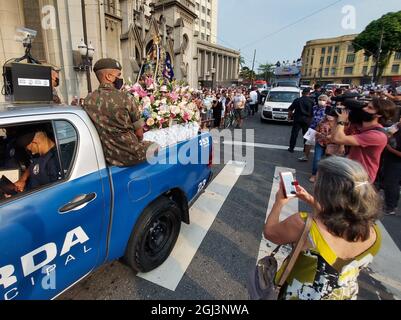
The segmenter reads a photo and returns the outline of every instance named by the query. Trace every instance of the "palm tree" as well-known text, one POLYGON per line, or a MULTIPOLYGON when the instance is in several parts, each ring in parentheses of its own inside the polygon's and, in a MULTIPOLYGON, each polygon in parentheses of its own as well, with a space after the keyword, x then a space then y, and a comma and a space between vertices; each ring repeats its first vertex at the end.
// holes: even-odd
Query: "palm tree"
POLYGON ((275 65, 267 62, 268 63, 259 65, 258 69, 259 73, 258 75, 261 76, 264 80, 268 81, 272 78, 275 65))
POLYGON ((245 63, 245 58, 241 55, 239 59, 239 64, 240 62, 241 69, 245 66, 246 62, 245 63))

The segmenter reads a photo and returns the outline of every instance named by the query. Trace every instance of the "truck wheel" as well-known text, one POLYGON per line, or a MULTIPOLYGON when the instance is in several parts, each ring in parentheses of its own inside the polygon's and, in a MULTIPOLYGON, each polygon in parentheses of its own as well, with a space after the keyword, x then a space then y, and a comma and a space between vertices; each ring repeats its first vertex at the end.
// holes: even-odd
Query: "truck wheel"
POLYGON ((175 202, 163 197, 150 205, 144 212, 136 224, 133 232, 129 241, 124 259, 126 263, 136 271, 146 273, 155 269, 164 263, 172 251, 175 245, 179 235, 181 227, 181 211, 175 202))

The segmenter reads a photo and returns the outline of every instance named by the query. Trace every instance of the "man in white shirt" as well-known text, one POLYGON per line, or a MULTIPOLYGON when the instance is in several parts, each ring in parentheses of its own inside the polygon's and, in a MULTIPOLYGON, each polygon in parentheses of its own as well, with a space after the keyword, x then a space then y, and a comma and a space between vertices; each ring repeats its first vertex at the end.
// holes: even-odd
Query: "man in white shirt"
POLYGON ((258 94, 256 86, 250 93, 250 97, 251 101, 249 102, 251 110, 252 115, 256 115, 254 114, 258 112, 258 94))
POLYGON ((242 128, 244 119, 245 119, 245 111, 246 99, 244 95, 242 94, 242 90, 238 89, 235 96, 234 97, 233 102, 235 115, 238 123, 237 128, 242 128))

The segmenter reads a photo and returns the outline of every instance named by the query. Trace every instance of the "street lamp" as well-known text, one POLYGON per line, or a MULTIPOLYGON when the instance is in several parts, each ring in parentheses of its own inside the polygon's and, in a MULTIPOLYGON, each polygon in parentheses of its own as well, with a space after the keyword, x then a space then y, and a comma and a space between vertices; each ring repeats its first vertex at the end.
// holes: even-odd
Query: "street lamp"
POLYGON ((76 63, 74 69, 77 71, 82 71, 86 72, 87 76, 88 90, 90 92, 92 91, 91 80, 91 74, 92 66, 95 50, 91 42, 87 46, 83 39, 82 38, 81 41, 78 46, 78 51, 80 55, 80 59, 79 63, 76 63))
POLYGON ((81 56, 81 63, 74 68, 78 71, 84 71, 91 70, 94 56, 95 50, 91 42, 90 42, 88 46, 85 43, 83 38, 78 46, 78 50, 81 56))

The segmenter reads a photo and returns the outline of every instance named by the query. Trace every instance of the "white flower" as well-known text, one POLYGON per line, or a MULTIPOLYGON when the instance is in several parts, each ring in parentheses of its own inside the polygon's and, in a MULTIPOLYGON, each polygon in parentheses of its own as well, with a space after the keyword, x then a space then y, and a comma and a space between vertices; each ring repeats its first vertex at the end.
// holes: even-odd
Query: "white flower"
POLYGON ((192 111, 191 110, 187 111, 187 112, 191 120, 194 116, 196 114, 192 111))
POLYGON ((160 112, 164 113, 168 113, 170 109, 168 105, 166 104, 162 104, 164 105, 160 106, 159 111, 160 109, 160 112))
POLYGON ((191 101, 188 105, 188 109, 191 110, 196 110, 196 105, 192 102, 191 101))
POLYGON ((147 96, 142 99, 144 105, 148 105, 149 104, 150 106, 151 102, 151 101, 149 97, 147 96))
POLYGON ((182 102, 178 104, 180 105, 178 105, 181 110, 186 109, 187 105, 186 101, 182 101, 182 102))
POLYGON ((181 109, 177 106, 176 105, 172 105, 171 107, 170 105, 170 111, 171 113, 176 115, 180 113, 181 109))

